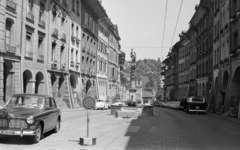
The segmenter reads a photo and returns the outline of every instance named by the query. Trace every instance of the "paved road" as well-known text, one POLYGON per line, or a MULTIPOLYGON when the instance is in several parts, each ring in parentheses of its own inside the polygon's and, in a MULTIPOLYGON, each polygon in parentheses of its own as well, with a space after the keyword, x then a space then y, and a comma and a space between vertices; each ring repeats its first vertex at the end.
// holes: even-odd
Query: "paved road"
POLYGON ((164 108, 156 107, 158 108, 154 108, 154 116, 150 117, 142 117, 138 119, 128 119, 114 118, 114 116, 110 115, 110 110, 97 110, 91 111, 90 130, 90 137, 97 137, 97 145, 93 146, 83 146, 79 145, 79 138, 86 136, 86 112, 82 110, 77 111, 65 112, 63 114, 63 120, 60 132, 56 134, 50 133, 46 134, 44 139, 43 139, 37 144, 31 144, 28 138, 15 137, 6 139, 0 136, 0 150, 78 150, 100 150, 104 149, 109 150, 121 150, 126 149, 133 150, 150 150, 154 149, 159 150, 196 150, 240 150, 240 124, 235 123, 208 115, 190 114, 186 114, 185 112, 164 108))

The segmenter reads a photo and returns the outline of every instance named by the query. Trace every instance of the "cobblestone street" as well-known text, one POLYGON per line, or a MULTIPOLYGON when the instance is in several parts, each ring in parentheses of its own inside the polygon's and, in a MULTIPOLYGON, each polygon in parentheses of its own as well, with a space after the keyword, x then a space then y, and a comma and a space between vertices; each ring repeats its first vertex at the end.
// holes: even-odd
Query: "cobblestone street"
POLYGON ((211 115, 188 114, 184 112, 160 107, 154 107, 154 116, 150 117, 142 117, 136 120, 115 118, 110 114, 110 110, 95 110, 90 112, 90 137, 97 137, 97 144, 93 146, 83 146, 79 145, 79 138, 85 136, 86 136, 86 111, 82 110, 63 112, 63 120, 60 132, 56 134, 52 133, 45 134, 45 138, 41 140, 39 144, 32 144, 28 138, 12 137, 7 138, 3 137, 0 138, 0 150, 100 150, 104 149, 109 150, 137 149, 135 150, 144 149, 164 149, 190 150, 194 149, 198 150, 224 150, 228 149, 232 150, 239 149, 240 145, 239 141, 240 137, 240 124, 223 119, 215 117, 211 115))

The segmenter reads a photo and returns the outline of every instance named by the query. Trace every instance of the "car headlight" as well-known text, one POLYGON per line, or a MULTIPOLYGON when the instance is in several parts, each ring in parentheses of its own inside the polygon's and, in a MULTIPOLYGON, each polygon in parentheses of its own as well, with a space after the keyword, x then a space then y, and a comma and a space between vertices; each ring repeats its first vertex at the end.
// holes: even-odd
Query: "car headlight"
POLYGON ((33 124, 34 122, 34 117, 33 116, 29 116, 28 118, 27 116, 27 123, 29 124, 33 124))

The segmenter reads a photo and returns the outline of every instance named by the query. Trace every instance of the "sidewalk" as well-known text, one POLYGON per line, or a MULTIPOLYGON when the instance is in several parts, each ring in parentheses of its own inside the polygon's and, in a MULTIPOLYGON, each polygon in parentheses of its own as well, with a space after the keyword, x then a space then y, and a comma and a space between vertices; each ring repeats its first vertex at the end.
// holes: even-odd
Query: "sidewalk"
POLYGON ((210 112, 206 113, 211 116, 216 117, 221 119, 226 120, 240 124, 240 119, 227 116, 215 114, 213 113, 208 113, 210 112))
POLYGON ((62 112, 66 112, 79 111, 86 110, 84 108, 80 107, 81 108, 71 109, 62 109, 61 108, 62 112))

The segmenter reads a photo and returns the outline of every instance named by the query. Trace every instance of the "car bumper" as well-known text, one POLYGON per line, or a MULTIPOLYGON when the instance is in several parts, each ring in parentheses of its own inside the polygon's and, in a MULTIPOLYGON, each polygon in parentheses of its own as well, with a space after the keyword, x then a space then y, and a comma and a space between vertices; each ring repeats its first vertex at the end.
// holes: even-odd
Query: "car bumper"
POLYGON ((22 130, 18 131, 20 130, 15 131, 17 130, 0 130, 0 135, 4 135, 19 136, 31 136, 36 135, 36 132, 32 130, 26 131, 22 130))
POLYGON ((190 109, 189 112, 206 112, 206 110, 194 110, 190 109))

